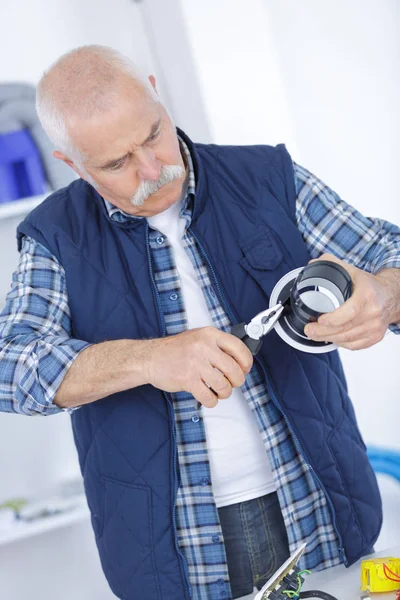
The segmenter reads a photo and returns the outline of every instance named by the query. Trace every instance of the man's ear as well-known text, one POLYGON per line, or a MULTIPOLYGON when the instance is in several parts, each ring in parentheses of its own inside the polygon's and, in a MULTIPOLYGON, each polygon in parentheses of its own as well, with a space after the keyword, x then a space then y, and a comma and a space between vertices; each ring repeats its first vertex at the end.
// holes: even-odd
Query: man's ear
POLYGON ((62 153, 58 151, 53 151, 53 155, 56 159, 61 160, 64 162, 75 171, 80 178, 85 179, 84 175, 81 172, 76 166, 67 156, 62 153))

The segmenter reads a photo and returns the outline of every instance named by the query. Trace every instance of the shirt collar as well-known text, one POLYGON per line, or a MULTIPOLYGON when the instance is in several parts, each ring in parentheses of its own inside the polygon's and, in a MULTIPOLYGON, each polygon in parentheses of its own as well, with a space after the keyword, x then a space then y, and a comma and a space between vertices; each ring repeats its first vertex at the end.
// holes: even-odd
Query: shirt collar
MULTIPOLYGON (((193 211, 193 204, 195 192, 195 175, 193 161, 189 149, 187 145, 179 135, 178 138, 182 154, 187 166, 188 171, 187 176, 187 191, 185 196, 183 199, 179 217, 186 219, 187 225, 188 227, 190 224, 193 211)), ((132 220, 141 220, 147 218, 145 217, 132 215, 125 212, 120 209, 107 200, 103 199, 106 209, 111 220, 121 223, 125 223, 132 220)))

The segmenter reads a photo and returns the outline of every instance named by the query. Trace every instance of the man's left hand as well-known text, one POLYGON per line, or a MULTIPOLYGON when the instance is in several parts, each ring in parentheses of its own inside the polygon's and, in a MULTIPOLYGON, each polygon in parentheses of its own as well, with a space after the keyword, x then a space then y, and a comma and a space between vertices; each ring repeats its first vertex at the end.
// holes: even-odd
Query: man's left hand
POLYGON ((400 269, 386 269, 374 275, 350 265, 330 254, 325 254, 314 260, 328 260, 341 265, 350 274, 353 284, 353 294, 342 306, 332 312, 321 315, 317 322, 306 326, 305 332, 308 337, 316 341, 327 341, 351 350, 357 350, 367 348, 382 340, 390 323, 396 322, 399 316, 400 294, 400 269))

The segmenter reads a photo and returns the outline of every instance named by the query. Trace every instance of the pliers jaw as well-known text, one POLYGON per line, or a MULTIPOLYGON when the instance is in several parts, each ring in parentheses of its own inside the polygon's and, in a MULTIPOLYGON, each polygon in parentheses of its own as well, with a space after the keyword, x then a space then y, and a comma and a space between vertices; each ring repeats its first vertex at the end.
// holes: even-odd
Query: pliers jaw
POLYGON ((257 314, 248 324, 242 323, 236 325, 232 328, 231 333, 243 341, 253 354, 256 355, 260 349, 262 344, 262 338, 274 328, 285 308, 283 304, 280 303, 257 314))
POLYGON ((268 334, 273 329, 284 310, 283 304, 279 303, 278 304, 257 314, 245 327, 246 334, 252 338, 258 340, 268 334))

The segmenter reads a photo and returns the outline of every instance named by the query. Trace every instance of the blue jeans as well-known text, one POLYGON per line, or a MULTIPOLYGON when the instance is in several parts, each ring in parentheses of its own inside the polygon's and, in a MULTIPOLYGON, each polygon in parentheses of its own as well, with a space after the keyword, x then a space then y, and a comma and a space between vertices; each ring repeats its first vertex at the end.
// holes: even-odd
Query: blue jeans
POLYGON ((286 531, 276 492, 262 497, 218 509, 226 550, 231 588, 233 598, 239 598, 253 592, 255 586, 259 591, 272 575, 290 555, 286 531))

